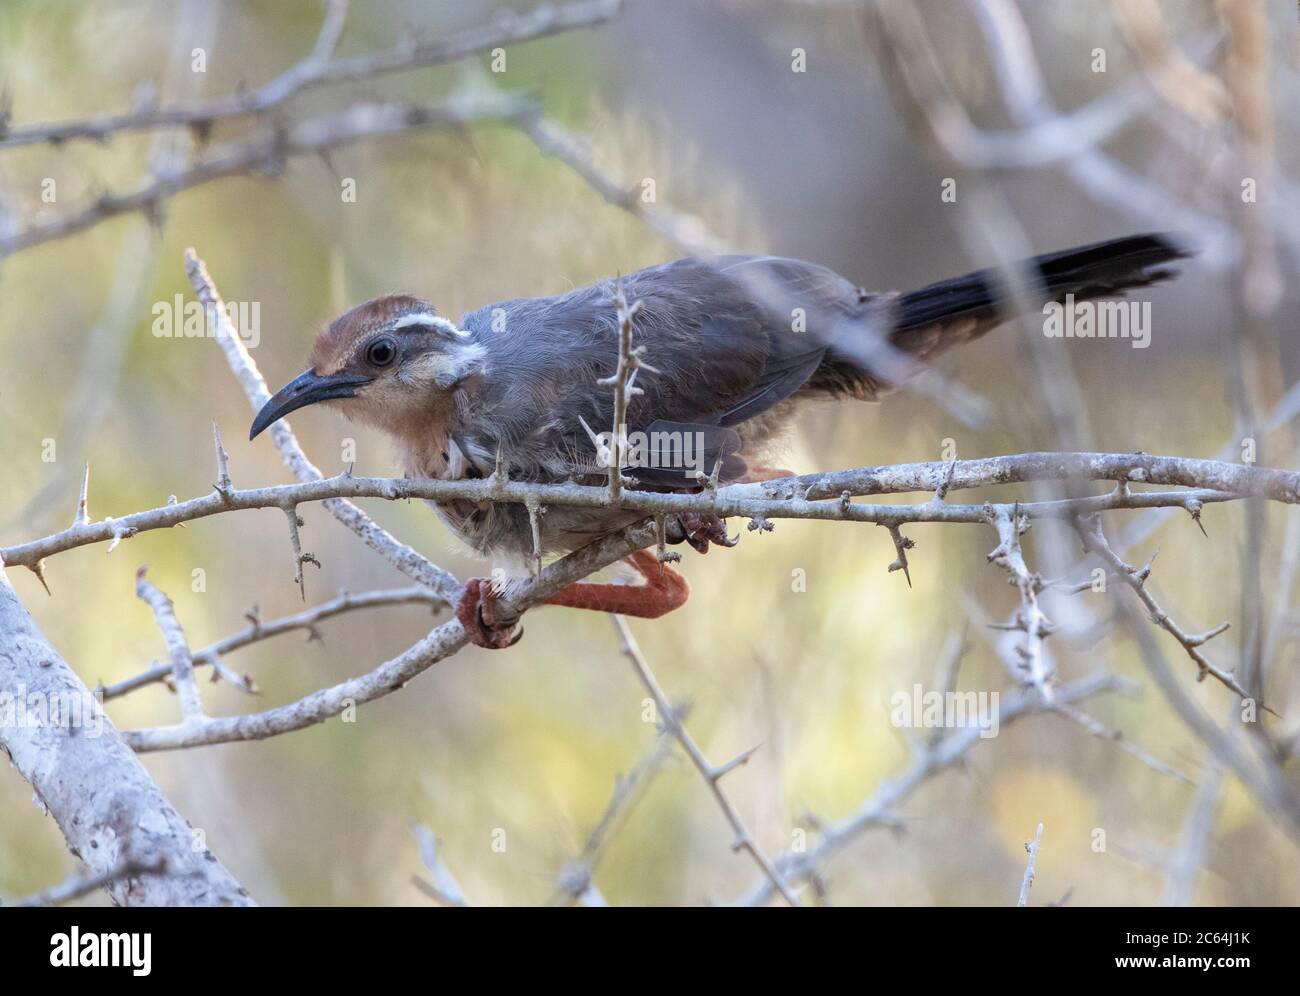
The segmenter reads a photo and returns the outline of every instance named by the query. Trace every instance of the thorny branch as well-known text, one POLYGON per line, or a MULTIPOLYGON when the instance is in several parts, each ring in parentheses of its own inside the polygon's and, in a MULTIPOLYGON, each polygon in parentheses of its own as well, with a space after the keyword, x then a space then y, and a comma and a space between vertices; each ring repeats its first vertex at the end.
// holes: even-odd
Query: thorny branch
POLYGON ((1084 546, 1116 570, 1148 613, 1149 621, 1172 634, 1198 665, 1198 678, 1210 674, 1242 696, 1241 725, 1247 725, 1260 735, 1241 738, 1239 726, 1220 727, 1191 697, 1184 686, 1177 681, 1148 628, 1137 624, 1137 614, 1126 602, 1119 605, 1150 674, 1185 724, 1209 747, 1217 761, 1233 771, 1247 789, 1259 799, 1266 813, 1300 841, 1300 795, 1292 786, 1284 767, 1285 755, 1278 751, 1254 713, 1256 707, 1270 712, 1267 706, 1243 694, 1232 673, 1219 670, 1198 650, 1201 645, 1225 628, 1221 626, 1204 634, 1189 636, 1173 623, 1146 589, 1146 569, 1138 570, 1123 562, 1112 550, 1096 519, 1079 521, 1075 526, 1084 546))
POLYGON ((58 722, 9 722, 0 724, 0 748, 32 787, 35 797, 58 825, 71 852, 85 863, 89 875, 102 877, 114 901, 122 905, 252 905, 247 893, 205 845, 157 786, 89 690, 39 630, 11 587, 7 573, 0 569, 0 633, 4 634, 5 653, 0 653, 0 690, 19 690, 46 703, 60 703, 58 722), (145 867, 161 869, 160 873, 132 873, 145 867))
MULTIPOLYGON (((1022 518, 1070 520, 1099 511, 1169 507, 1200 512, 1203 505, 1259 496, 1287 504, 1300 503, 1300 473, 1215 461, 1141 454, 1027 453, 971 460, 879 466, 723 486, 711 493, 664 493, 624 490, 619 505, 654 516, 706 511, 722 517, 807 519, 877 523, 987 523, 989 515, 1015 507, 1022 518), (841 497, 930 491, 951 468, 953 490, 1046 480, 1071 482, 1131 480, 1188 489, 1183 491, 1112 491, 1107 494, 1038 502, 892 505, 841 501, 841 497)), ((313 467, 300 484, 228 490, 123 516, 78 524, 39 539, 0 548, 5 564, 36 570, 47 557, 86 545, 120 542, 146 530, 166 528, 229 511, 268 508, 290 508, 309 502, 337 503, 361 513, 344 498, 464 500, 603 507, 610 502, 607 488, 578 485, 486 480, 426 480, 354 477, 349 472, 323 479, 313 467)), ((430 564, 410 563, 415 551, 372 540, 360 524, 363 537, 414 580, 430 579, 434 591, 448 590, 449 575, 430 564)), ((271 427, 276 439, 292 438, 282 421, 271 427)), ((298 456, 289 464, 297 473, 298 456)))
POLYGON ((63 122, 13 126, 0 122, 0 149, 36 143, 60 144, 76 138, 102 142, 117 133, 183 126, 204 136, 216 123, 231 118, 266 115, 298 95, 316 87, 343 82, 363 82, 394 73, 459 61, 496 48, 525 42, 581 28, 597 26, 618 15, 622 0, 589 0, 560 4, 542 3, 526 15, 503 9, 490 23, 438 41, 420 41, 407 38, 390 49, 337 58, 333 52, 346 15, 347 3, 330 0, 323 25, 311 55, 284 73, 256 89, 238 91, 222 97, 182 106, 140 107, 125 113, 63 122))
MULTIPOLYGON (((908 768, 899 776, 882 784, 849 815, 835 822, 819 822, 819 839, 804 851, 789 851, 777 858, 775 864, 787 882, 796 883, 809 879, 854 841, 871 829, 898 827, 898 806, 929 780, 963 760, 971 749, 982 741, 983 727, 972 725, 950 730, 937 742, 917 744, 908 768)), ((1134 692, 1134 684, 1115 675, 1100 673, 1060 685, 1055 690, 1055 703, 1073 703, 1103 692, 1134 692)), ((1000 728, 1030 715, 1051 711, 1051 706, 1043 702, 1036 688, 1017 688, 1000 698, 997 719, 1000 728)), ((742 905, 761 905, 772 898, 775 889, 770 881, 761 880, 738 901, 742 905)))
POLYGON ((748 853, 772 887, 792 906, 801 906, 799 900, 778 869, 764 852, 720 785, 721 778, 748 760, 755 748, 746 751, 720 766, 711 764, 682 723, 669 699, 658 682, 624 618, 618 614, 610 616, 620 639, 623 652, 631 662, 638 677, 653 699, 664 726, 681 744, 693 764, 704 779, 732 830, 733 836, 732 850, 748 853))
POLYGON ((123 132, 187 127, 202 147, 218 122, 252 116, 266 123, 249 136, 213 148, 186 166, 156 171, 154 177, 126 193, 105 192, 84 209, 39 221, 0 236, 0 258, 43 243, 76 234, 115 216, 139 211, 158 223, 167 198, 226 176, 254 173, 278 175, 289 158, 310 154, 326 155, 331 149, 364 140, 429 127, 457 127, 476 122, 517 121, 536 113, 527 97, 484 90, 435 105, 361 103, 341 112, 288 125, 276 115, 296 94, 335 82, 361 82, 397 72, 458 61, 492 49, 604 23, 618 14, 622 0, 582 0, 562 5, 543 4, 524 16, 506 10, 488 24, 436 42, 403 42, 390 49, 341 58, 332 56, 346 15, 347 2, 330 0, 317 42, 308 57, 262 87, 196 103, 165 107, 141 106, 129 112, 51 124, 10 126, 0 112, 0 149, 38 143, 58 145, 73 139, 103 141, 123 132))
MULTIPOLYGON (((220 676, 245 692, 254 693, 258 690, 250 676, 233 674, 220 663, 224 655, 265 639, 296 630, 305 630, 312 641, 323 641, 317 624, 338 615, 377 607, 407 604, 426 604, 436 608, 446 604, 428 589, 420 586, 356 593, 342 592, 338 597, 295 614, 263 622, 255 605, 246 615, 249 627, 193 652, 194 667, 210 665, 214 668, 214 680, 220 676)), ((114 699, 149 684, 168 680, 173 670, 171 664, 159 664, 129 678, 95 689, 101 701, 114 699)))
POLYGON ((1047 703, 1052 701, 1050 682, 1054 674, 1047 660, 1044 641, 1054 630, 1039 606, 1038 595, 1043 586, 1042 578, 1028 569, 1021 549, 1020 536, 1028 527, 1028 522, 1021 518, 1018 507, 1001 506, 991 510, 990 522, 998 532, 999 544, 988 556, 989 561, 1003 567, 1008 573, 1020 596, 1020 607, 1008 628, 1024 632, 1024 642, 1018 649, 1023 680, 1039 690, 1047 703))
POLYGON ((1227 630, 1230 624, 1225 622, 1201 634, 1188 634, 1176 625, 1148 590, 1146 583, 1150 575, 1151 565, 1138 569, 1126 563, 1112 550, 1102 534, 1095 518, 1077 520, 1077 531, 1086 549, 1097 555, 1131 588, 1148 611, 1152 622, 1169 632, 1184 648, 1189 656, 1198 666, 1197 680, 1203 680, 1209 674, 1245 700, 1251 697, 1239 684, 1233 676, 1213 664, 1200 649, 1209 640, 1227 630))
POLYGON ((223 177, 257 173, 277 175, 289 158, 321 153, 364 140, 430 127, 458 127, 474 122, 516 119, 528 109, 528 99, 511 94, 490 94, 473 97, 459 97, 438 105, 360 103, 344 111, 308 119, 285 129, 275 129, 216 147, 187 168, 159 176, 124 194, 105 193, 85 209, 34 223, 0 239, 0 259, 36 245, 80 233, 111 217, 141 211, 156 219, 164 201, 181 192, 223 177))
POLYGON ((642 360, 644 347, 633 347, 634 322, 642 307, 640 300, 629 304, 620 282, 613 301, 617 312, 618 328, 618 356, 616 369, 611 376, 597 381, 600 386, 612 386, 614 395, 614 407, 609 475, 609 498, 611 504, 619 504, 623 487, 622 470, 626 457, 624 436, 627 423, 627 409, 630 399, 644 392, 634 384, 638 371, 644 368, 653 373, 657 372, 642 360))

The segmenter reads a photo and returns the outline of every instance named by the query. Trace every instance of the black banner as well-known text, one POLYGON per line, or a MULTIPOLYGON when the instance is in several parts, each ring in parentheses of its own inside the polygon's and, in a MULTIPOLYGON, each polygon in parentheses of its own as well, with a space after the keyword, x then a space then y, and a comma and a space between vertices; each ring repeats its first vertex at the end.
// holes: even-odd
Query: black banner
MULTIPOLYGON (((858 911, 840 910, 844 929, 860 932, 861 942, 846 950, 822 924, 804 933, 785 919, 781 925, 745 923, 745 931, 779 930, 782 943, 767 946, 764 962, 784 952, 783 960, 816 958, 840 963, 850 956, 864 981, 878 972, 910 978, 924 964, 957 978, 1039 979, 1038 969, 1072 981, 1104 975, 1197 974, 1223 978, 1260 969, 1285 970, 1295 961, 1282 950, 1291 938, 1290 911, 1238 909, 1170 910, 1065 909, 1057 910, 865 910, 869 924, 858 922, 858 911)), ((262 910, 231 916, 209 911, 95 908, 16 911, 0 921, 0 945, 7 982, 15 987, 30 974, 87 984, 104 977, 131 987, 157 981, 249 982, 251 971, 260 983, 285 978, 300 986, 374 980, 376 971, 395 971, 404 958, 428 969, 454 919, 410 910, 262 910)), ((476 924, 476 956, 462 965, 460 949, 451 948, 454 970, 473 972, 484 945, 508 947, 515 965, 526 957, 533 973, 547 959, 558 965, 587 958, 573 948, 576 933, 559 943, 542 931, 493 933, 476 924)), ((635 935, 621 930, 617 947, 586 926, 582 947, 595 957, 637 958, 635 935)), ((749 959, 743 945, 718 954, 732 972, 749 959)), ((672 959, 675 945, 664 946, 661 931, 642 954, 672 959)))

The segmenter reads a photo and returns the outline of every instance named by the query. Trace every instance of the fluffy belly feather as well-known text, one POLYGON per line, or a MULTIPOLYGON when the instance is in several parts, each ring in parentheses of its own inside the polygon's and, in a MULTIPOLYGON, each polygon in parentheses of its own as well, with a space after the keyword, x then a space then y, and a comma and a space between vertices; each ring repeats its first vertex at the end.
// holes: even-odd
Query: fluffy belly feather
MULTIPOLYGON (((454 535, 481 557, 499 559, 513 566, 530 560, 534 554, 532 532, 527 510, 523 505, 495 503, 481 505, 467 500, 443 503, 428 502, 454 535)), ((540 538, 543 555, 572 552, 608 534, 645 518, 641 512, 561 506, 545 508, 540 517, 540 538)))

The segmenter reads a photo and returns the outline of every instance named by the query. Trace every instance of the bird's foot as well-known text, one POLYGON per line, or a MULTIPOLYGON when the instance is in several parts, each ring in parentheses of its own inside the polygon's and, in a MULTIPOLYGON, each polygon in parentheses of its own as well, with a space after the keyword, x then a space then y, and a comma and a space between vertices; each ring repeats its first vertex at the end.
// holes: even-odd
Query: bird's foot
POLYGON ((462 624, 471 643, 486 649, 502 649, 515 645, 523 635, 523 629, 519 625, 519 615, 512 610, 505 611, 500 595, 489 578, 471 578, 466 583, 464 591, 456 607, 456 617, 462 624))
POLYGON ((654 552, 647 549, 635 552, 625 559, 644 577, 645 584, 610 584, 583 582, 573 583, 555 592, 544 600, 545 604, 615 613, 647 619, 658 618, 682 606, 688 600, 690 588, 685 578, 658 560, 654 552))
POLYGON ((685 512, 677 516, 682 537, 674 542, 687 542, 698 552, 707 553, 711 544, 726 547, 734 547, 739 539, 728 536, 725 520, 713 513, 685 512))

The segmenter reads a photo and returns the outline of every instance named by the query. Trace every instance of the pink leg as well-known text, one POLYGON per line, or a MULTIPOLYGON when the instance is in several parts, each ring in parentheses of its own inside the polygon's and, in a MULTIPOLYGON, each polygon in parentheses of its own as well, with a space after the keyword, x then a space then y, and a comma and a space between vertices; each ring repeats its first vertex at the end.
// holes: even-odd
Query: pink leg
POLYGON ((545 599, 545 604, 617 613, 648 619, 658 618, 684 605, 689 597, 689 585, 685 578, 659 561, 653 552, 641 549, 626 558, 646 580, 644 585, 605 584, 580 582, 569 585, 545 599))
MULTIPOLYGON (((544 600, 544 604, 617 613, 643 618, 658 618, 685 604, 689 596, 689 585, 684 577, 661 563, 651 550, 641 550, 630 555, 627 560, 645 579, 644 585, 630 585, 578 582, 564 587, 544 600)), ((522 637, 522 629, 516 631, 518 618, 502 618, 497 594, 487 578, 471 578, 466 583, 465 592, 456 608, 456 615, 464 627, 470 642, 486 649, 503 649, 514 645, 522 637)))

